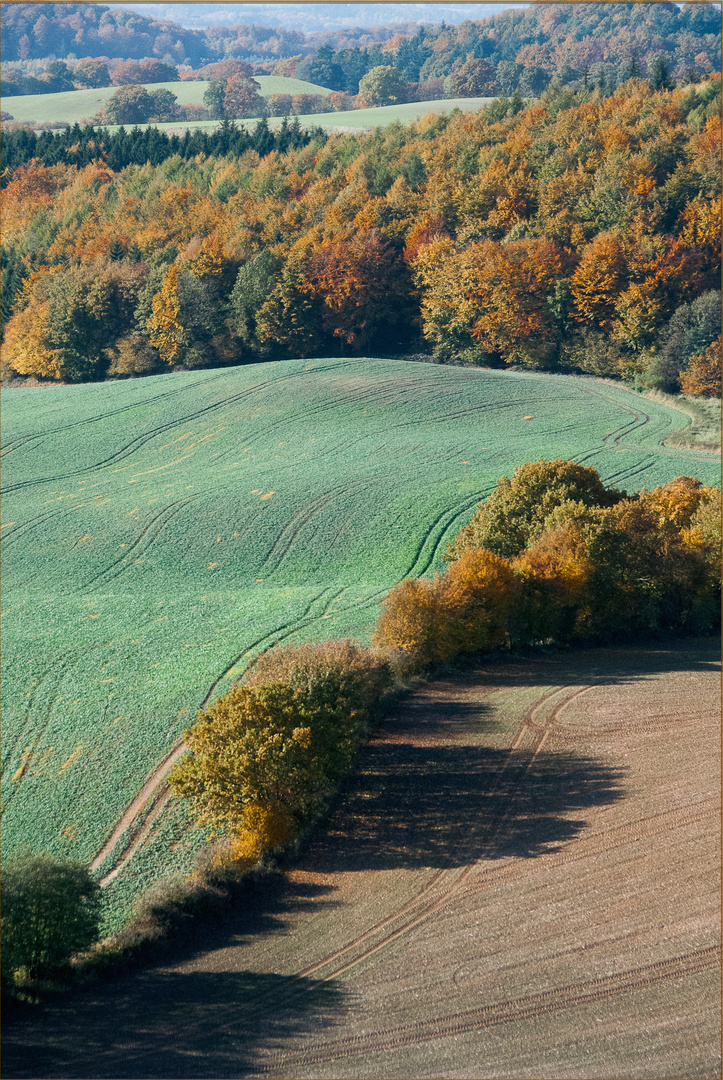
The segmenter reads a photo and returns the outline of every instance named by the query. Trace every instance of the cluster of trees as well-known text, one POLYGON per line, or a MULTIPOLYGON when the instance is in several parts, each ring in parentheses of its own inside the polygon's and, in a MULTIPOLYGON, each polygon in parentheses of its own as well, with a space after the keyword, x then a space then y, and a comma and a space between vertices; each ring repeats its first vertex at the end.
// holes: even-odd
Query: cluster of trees
POLYGON ((640 385, 675 390, 696 356, 691 386, 711 387, 720 328, 720 81, 712 78, 697 87, 655 92, 642 80, 630 80, 607 98, 598 91, 548 91, 537 104, 501 99, 474 115, 430 116, 411 126, 302 140, 292 124, 275 138, 262 121, 251 136, 226 123, 217 133, 169 137, 157 131, 108 134, 74 129, 60 137, 13 132, 7 139, 2 264, 24 279, 5 330, 5 370, 35 377, 73 379, 134 372, 132 364, 112 365, 120 337, 139 344, 139 373, 150 363, 192 366, 350 351, 416 352, 423 341, 439 355, 495 366, 513 364, 630 378, 640 385), (88 330, 85 364, 64 336, 65 310, 70 325, 88 330), (17 163, 42 150, 84 167, 17 163), (124 331, 104 314, 106 301, 124 312, 124 331), (100 303, 98 290, 108 281, 108 300, 100 303), (109 299, 117 287, 124 302, 109 299))
POLYGON ((633 496, 604 486, 595 470, 568 460, 527 463, 502 480, 447 549, 447 572, 430 579, 407 579, 390 591, 382 607, 372 650, 345 640, 276 648, 261 656, 232 690, 203 713, 184 736, 191 753, 174 768, 170 783, 175 796, 188 799, 195 819, 229 840, 228 857, 243 863, 255 862, 264 851, 284 844, 312 819, 350 768, 370 715, 399 676, 458 656, 535 643, 590 641, 673 630, 701 634, 715 629, 719 607, 721 523, 720 492, 686 476, 633 496))
MULTIPOLYGON (((173 795, 187 800, 195 821, 225 841, 213 859, 245 868, 254 865, 263 853, 286 844, 315 818, 351 767, 373 716, 404 675, 458 656, 529 644, 604 640, 662 631, 704 633, 716 630, 720 606, 721 492, 687 476, 634 496, 603 485, 596 471, 570 460, 527 462, 501 481, 446 550, 447 571, 430 579, 406 579, 393 588, 384 601, 371 649, 348 640, 278 647, 258 657, 237 685, 210 706, 183 735, 190 753, 175 766, 169 779, 173 795)), ((67 970, 71 955, 91 945, 98 933, 99 889, 83 865, 26 853, 6 862, 3 877, 3 987, 14 993, 19 985, 67 970)))
POLYGON ((673 631, 702 633, 715 632, 720 611, 721 492, 689 477, 680 477, 666 485, 633 495, 604 487, 596 471, 571 461, 531 462, 517 468, 511 479, 503 476, 491 496, 478 508, 470 524, 459 532, 445 554, 447 572, 430 579, 407 579, 387 595, 374 639, 378 646, 401 650, 412 670, 462 654, 541 642, 577 642, 673 631))

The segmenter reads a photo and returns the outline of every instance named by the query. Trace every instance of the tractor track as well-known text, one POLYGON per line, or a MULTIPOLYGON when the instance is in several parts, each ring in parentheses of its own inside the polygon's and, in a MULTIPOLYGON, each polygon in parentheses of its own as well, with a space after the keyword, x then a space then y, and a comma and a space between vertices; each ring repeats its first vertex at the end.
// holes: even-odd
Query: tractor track
POLYGON ((392 1050, 402 1046, 475 1032, 500 1024, 532 1019, 547 1013, 583 1006, 670 980, 690 977, 718 967, 720 963, 720 947, 711 946, 672 958, 573 984, 495 1003, 433 1019, 415 1022, 388 1029, 318 1044, 296 1054, 274 1053, 264 1062, 259 1062, 250 1076, 263 1075, 273 1070, 303 1067, 365 1054, 392 1050))
MULTIPOLYGON (((460 868, 438 870, 422 887, 416 896, 334 952, 295 974, 297 978, 307 978, 335 964, 320 977, 324 982, 339 977, 425 922, 452 902, 480 864, 484 862, 509 814, 514 795, 524 782, 525 776, 540 752, 549 734, 549 730, 535 730, 529 727, 529 722, 549 699, 566 690, 573 690, 554 708, 547 725, 552 725, 564 707, 577 696, 591 687, 557 687, 548 691, 528 706, 523 716, 517 736, 497 774, 489 793, 497 792, 512 769, 519 775, 511 781, 506 804, 491 824, 483 852, 460 868), (532 746, 526 747, 524 764, 517 760, 516 753, 525 736, 532 733, 532 746), (349 959, 347 957, 371 938, 388 929, 386 934, 349 959), (444 891, 431 899, 426 898, 439 884, 444 891), (401 925, 394 925, 401 918, 401 925)), ((281 996, 277 990, 274 995, 275 1002, 296 997, 308 991, 309 986, 295 986, 281 996)), ((254 1011, 265 1006, 267 995, 259 995, 254 1001, 254 1011)), ((468 847, 459 854, 468 858, 474 854, 468 847)))
MULTIPOLYGON (((112 852, 122 835, 132 824, 135 819, 148 802, 176 761, 185 751, 185 744, 181 738, 154 769, 116 824, 107 840, 90 864, 90 871, 96 870, 107 856, 112 852)), ((162 792, 157 794, 154 803, 158 800, 162 792)), ((106 883, 107 874, 101 883, 106 883)))
POLYGON ((165 527, 175 516, 189 505, 195 501, 196 495, 171 503, 155 514, 130 545, 123 555, 91 578, 76 587, 74 591, 83 592, 94 592, 110 583, 133 565, 132 559, 147 552, 165 527))
MULTIPOLYGON (((71 472, 50 477, 42 477, 20 481, 1 489, 4 494, 40 484, 63 481, 85 473, 109 468, 136 452, 157 435, 197 421, 201 418, 254 396, 270 387, 276 387, 281 383, 304 376, 306 372, 300 371, 265 380, 248 389, 229 396, 175 419, 148 429, 104 459, 89 465, 76 469, 71 472)), ((146 400, 108 414, 109 416, 145 405, 146 400)), ((97 417, 92 420, 82 421, 68 427, 76 427, 106 419, 108 417, 97 417)), ((337 364, 326 370, 345 365, 337 364)), ((51 435, 55 432, 49 431, 44 435, 51 435)), ((221 374, 212 378, 222 378, 221 374)), ((58 431, 67 430, 59 427, 58 431)))

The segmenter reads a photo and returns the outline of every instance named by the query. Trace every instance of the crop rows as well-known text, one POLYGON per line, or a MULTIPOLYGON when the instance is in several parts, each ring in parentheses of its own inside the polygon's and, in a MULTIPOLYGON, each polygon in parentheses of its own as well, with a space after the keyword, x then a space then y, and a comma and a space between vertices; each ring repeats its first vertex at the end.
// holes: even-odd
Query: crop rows
MULTIPOLYGON (((525 460, 566 456, 595 466, 605 482, 634 489, 667 481, 683 473, 716 483, 718 459, 661 447, 664 437, 681 425, 678 413, 612 386, 571 378, 446 368, 395 361, 330 359, 269 364, 108 384, 9 391, 4 398, 3 590, 4 678, 3 765, 6 851, 28 842, 64 855, 102 862, 107 875, 123 860, 123 873, 132 875, 138 834, 127 835, 129 809, 141 788, 156 776, 149 797, 162 803, 157 771, 200 706, 228 688, 254 654, 282 640, 347 636, 368 641, 383 594, 400 578, 439 569, 442 549, 503 474, 525 460)), ((142 825, 143 836, 153 834, 155 819, 142 825)), ((170 851, 159 872, 173 864, 170 851)))

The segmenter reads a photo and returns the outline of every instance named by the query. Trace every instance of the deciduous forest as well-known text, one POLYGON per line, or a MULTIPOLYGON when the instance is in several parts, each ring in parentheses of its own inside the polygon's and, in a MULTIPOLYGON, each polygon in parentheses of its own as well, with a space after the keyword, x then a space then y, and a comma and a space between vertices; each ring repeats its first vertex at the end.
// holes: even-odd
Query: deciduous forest
POLYGON ((614 92, 551 90, 531 104, 502 97, 476 114, 430 115, 407 127, 397 124, 368 133, 302 136, 296 127, 273 136, 264 125, 251 136, 229 125, 211 135, 168 136, 157 131, 72 129, 61 137, 16 131, 6 138, 3 251, 4 375, 76 381, 296 356, 433 351, 438 357, 491 366, 517 365, 625 378, 639 386, 707 394, 718 392, 720 320, 720 80, 713 77, 694 86, 656 91, 644 80, 629 79, 614 92))

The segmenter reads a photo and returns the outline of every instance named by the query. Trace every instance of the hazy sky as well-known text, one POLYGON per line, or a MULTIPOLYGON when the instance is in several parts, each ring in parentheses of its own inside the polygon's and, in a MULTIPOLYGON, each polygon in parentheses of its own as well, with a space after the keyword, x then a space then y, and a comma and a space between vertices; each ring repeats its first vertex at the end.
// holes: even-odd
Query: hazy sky
POLYGON ((254 22, 259 25, 297 27, 314 23, 320 28, 383 25, 395 22, 447 22, 456 24, 467 19, 483 19, 506 9, 527 7, 524 3, 405 3, 344 3, 340 4, 310 3, 202 3, 198 4, 170 3, 131 3, 113 2, 107 5, 114 8, 131 8, 149 16, 168 19, 191 28, 206 25, 229 25, 254 22))

